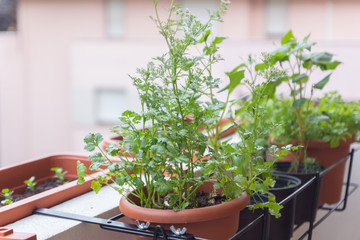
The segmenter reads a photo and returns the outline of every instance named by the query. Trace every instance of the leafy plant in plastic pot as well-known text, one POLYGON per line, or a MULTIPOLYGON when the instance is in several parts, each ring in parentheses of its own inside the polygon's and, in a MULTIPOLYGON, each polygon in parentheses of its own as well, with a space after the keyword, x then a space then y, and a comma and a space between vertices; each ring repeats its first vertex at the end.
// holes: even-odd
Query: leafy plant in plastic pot
MULTIPOLYGON (((224 90, 229 94, 224 102, 216 98, 220 82, 212 73, 213 65, 223 59, 218 53, 219 45, 225 38, 212 36, 210 29, 214 21, 220 21, 229 3, 222 2, 218 11, 211 13, 208 22, 202 23, 187 10, 182 9, 172 0, 167 18, 163 22, 158 13, 158 1, 154 0, 155 16, 154 20, 168 48, 167 52, 155 58, 144 68, 138 69, 138 76, 131 76, 140 98, 142 106, 141 113, 125 111, 120 118, 121 124, 111 129, 124 139, 118 143, 111 143, 104 152, 101 145, 102 135, 90 133, 85 137, 86 149, 90 151, 98 150, 89 157, 93 162, 89 169, 97 171, 104 171, 99 167, 105 167, 108 171, 93 181, 92 188, 98 193, 102 185, 109 185, 122 195, 120 202, 120 210, 134 221, 149 222, 154 226, 159 224, 168 229, 172 224, 177 228, 186 227, 188 232, 198 236, 214 239, 223 239, 231 236, 237 231, 239 211, 249 203, 249 195, 265 191, 272 180, 261 181, 257 178, 247 178, 232 160, 241 161, 242 152, 225 142, 209 140, 208 135, 214 127, 219 128, 228 106, 230 93, 237 87, 242 78, 230 78, 230 82, 224 90), (206 206, 202 206, 198 201, 201 194, 206 195, 206 206), (121 158, 121 162, 113 162, 113 157, 121 158), (193 119, 188 122, 188 115, 193 119), (198 54, 193 54, 198 49, 198 54)), ((79 162, 78 167, 79 184, 83 181, 86 168, 79 162)))
MULTIPOLYGON (((291 166, 292 170, 282 169, 297 174, 303 174, 303 176, 296 175, 306 182, 312 175, 322 168, 314 163, 315 159, 309 154, 309 142, 306 138, 306 134, 310 127, 313 123, 320 122, 325 120, 323 115, 313 115, 314 109, 313 95, 315 91, 323 89, 329 81, 332 73, 341 62, 333 60, 333 54, 326 52, 310 52, 315 43, 308 41, 309 35, 301 41, 297 41, 291 30, 281 40, 281 46, 276 50, 271 53, 273 64, 283 71, 284 76, 273 83, 277 90, 280 85, 287 85, 288 92, 288 96, 282 96, 275 98, 269 102, 268 108, 270 117, 273 121, 282 123, 272 134, 272 141, 292 141, 282 143, 298 145, 299 147, 298 152, 293 152, 292 156, 293 160, 291 166), (313 80, 315 75, 317 76, 322 75, 321 79, 313 80)), ((311 201, 316 201, 317 194, 313 194, 315 184, 306 190, 311 195, 316 198, 311 201)), ((304 213, 303 206, 298 206, 298 213, 304 213)), ((286 163, 279 163, 280 166, 286 163)), ((297 202, 306 202, 301 200, 297 202)), ((297 222, 302 222, 303 220, 297 222)))

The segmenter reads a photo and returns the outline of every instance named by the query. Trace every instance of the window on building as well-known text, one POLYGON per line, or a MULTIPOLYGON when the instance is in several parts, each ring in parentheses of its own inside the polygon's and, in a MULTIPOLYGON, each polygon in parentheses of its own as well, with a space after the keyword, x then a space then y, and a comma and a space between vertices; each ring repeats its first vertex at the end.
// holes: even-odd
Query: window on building
POLYGON ((266 2, 265 15, 265 31, 266 35, 270 37, 274 37, 281 36, 287 32, 289 27, 288 16, 288 8, 289 0, 267 0, 266 2))
POLYGON ((17 14, 17 0, 0 0, 0 31, 16 31, 17 29, 17 20, 16 22, 17 14))
POLYGON ((110 38, 122 38, 124 35, 125 30, 124 29, 125 24, 124 21, 124 4, 124 0, 105 0, 105 23, 106 35, 110 38))

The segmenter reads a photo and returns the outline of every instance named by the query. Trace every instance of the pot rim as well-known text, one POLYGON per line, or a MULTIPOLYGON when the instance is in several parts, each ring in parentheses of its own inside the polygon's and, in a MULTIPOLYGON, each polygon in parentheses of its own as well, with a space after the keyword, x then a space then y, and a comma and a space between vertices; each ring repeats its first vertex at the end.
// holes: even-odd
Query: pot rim
MULTIPOLYGON (((243 209, 248 205, 249 201, 249 197, 247 193, 243 191, 242 195, 234 199, 224 203, 206 207, 200 208, 190 209, 186 209, 179 211, 175 212, 174 210, 162 209, 154 209, 146 208, 135 205, 131 203, 123 196, 121 197, 119 207, 121 212, 128 217, 134 219, 141 221, 146 221, 160 223, 186 223, 208 221, 214 219, 222 218, 232 214, 236 211, 239 211, 243 209)), ((126 194, 129 196, 130 193, 126 194)))

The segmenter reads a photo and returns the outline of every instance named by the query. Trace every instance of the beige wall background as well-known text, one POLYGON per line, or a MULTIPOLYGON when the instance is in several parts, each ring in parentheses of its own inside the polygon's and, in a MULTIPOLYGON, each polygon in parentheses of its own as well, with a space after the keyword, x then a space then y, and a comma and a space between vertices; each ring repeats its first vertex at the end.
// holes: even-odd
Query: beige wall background
MULTIPOLYGON (((147 61, 163 52, 165 47, 153 23, 149 17, 154 14, 151 0, 19 0, 18 9, 18 32, 0 32, 0 167, 50 154, 62 152, 82 152, 84 135, 89 132, 100 132, 107 137, 112 136, 108 130, 122 111, 129 108, 135 110, 139 107, 137 97, 128 74, 134 74, 137 67, 145 66, 147 61), (110 33, 119 30, 116 35, 110 33)), ((293 30, 296 36, 301 37, 311 33, 312 39, 318 42, 316 49, 336 53, 336 57, 344 62, 333 75, 332 82, 326 87, 327 91, 338 90, 348 99, 358 99, 359 82, 357 78, 358 58, 360 51, 360 29, 356 26, 360 20, 360 2, 352 0, 233 0, 222 25, 215 27, 219 35, 230 37, 221 47, 222 55, 226 60, 217 66, 216 72, 226 82, 224 72, 230 70, 249 54, 275 49, 273 42, 278 40, 279 36, 273 33, 274 26, 293 30), (268 16, 278 16, 273 20, 268 16)), ((217 0, 181 0, 180 2, 196 12, 216 6, 217 0)), ((167 6, 161 6, 161 14, 166 14, 167 6)), ((162 4, 168 1, 160 0, 162 4)))

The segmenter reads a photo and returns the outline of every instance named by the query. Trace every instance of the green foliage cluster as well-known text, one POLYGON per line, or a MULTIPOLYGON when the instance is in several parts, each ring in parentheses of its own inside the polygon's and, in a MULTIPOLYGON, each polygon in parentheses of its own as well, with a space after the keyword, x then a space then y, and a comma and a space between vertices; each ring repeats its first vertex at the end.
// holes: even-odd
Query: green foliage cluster
POLYGON ((65 178, 65 176, 67 173, 67 171, 64 171, 63 168, 57 167, 53 167, 55 168, 51 168, 50 170, 55 172, 55 174, 54 178, 60 179, 59 180, 63 183, 61 184, 65 184, 67 182, 65 178))
MULTIPOLYGON (((360 127, 360 102, 355 102, 351 101, 347 102, 343 100, 340 94, 336 92, 331 92, 323 94, 323 96, 315 101, 310 102, 306 111, 308 126, 304 133, 305 143, 309 140, 321 140, 325 142, 329 142, 331 147, 337 147, 342 139, 344 141, 349 138, 356 138, 360 127)), ((272 138, 277 140, 277 143, 284 144, 291 143, 299 134, 299 129, 296 123, 296 115, 291 106, 291 100, 287 99, 282 96, 277 96, 279 97, 269 100, 267 107, 268 117, 271 121, 281 123, 280 125, 271 132, 272 138)), ((305 115, 304 111, 302 114, 305 115)))
MULTIPOLYGON (((138 92, 142 106, 141 114, 126 110, 120 118, 121 123, 111 130, 124 138, 121 142, 109 145, 104 152, 101 147, 102 135, 91 133, 85 137, 85 149, 94 153, 88 158, 93 161, 89 169, 105 173, 92 182, 92 187, 97 193, 105 183, 122 194, 129 192, 140 199, 140 206, 150 208, 171 208, 176 211, 184 209, 190 206, 196 207, 195 192, 205 181, 216 180, 213 190, 222 189, 225 197, 230 200, 239 196, 245 191, 251 195, 267 193, 269 188, 274 182, 270 175, 272 163, 266 163, 257 156, 258 148, 256 142, 261 133, 256 133, 252 136, 243 131, 243 136, 249 139, 249 143, 231 143, 227 141, 218 141, 222 131, 220 121, 227 115, 236 124, 231 109, 236 101, 230 100, 230 94, 240 85, 244 84, 252 88, 253 100, 242 107, 255 114, 255 120, 262 111, 261 100, 265 96, 272 78, 267 83, 259 84, 245 79, 245 70, 242 65, 227 73, 230 81, 227 86, 219 91, 220 80, 212 75, 213 65, 223 60, 218 53, 219 45, 225 38, 212 36, 210 31, 213 21, 220 21, 227 8, 227 2, 222 2, 218 11, 211 13, 208 22, 202 23, 187 10, 182 9, 172 1, 167 19, 163 22, 158 13, 158 2, 153 0, 155 7, 155 22, 168 47, 167 52, 149 62, 146 68, 138 69, 138 76, 130 76, 138 92), (215 93, 227 91, 226 101, 222 101, 216 98, 215 93), (162 202, 160 197, 166 197, 169 201, 162 202), (113 157, 119 157, 121 161, 116 161, 113 157), (135 154, 134 158, 127 157, 135 154)), ((259 203, 257 207, 269 206, 274 215, 279 216, 280 205, 276 204, 274 196, 269 196, 269 203, 259 203)), ((87 168, 78 161, 78 183, 84 182, 87 168)), ((271 74, 266 65, 257 65, 261 74, 271 74)), ((256 121, 253 129, 258 131, 259 125, 256 121)))
MULTIPOLYGON (((10 191, 10 189, 6 188, 5 188, 1 190, 0 197, 4 199, 2 201, 1 199, 1 204, 6 205, 13 203, 13 202, 11 199, 11 198, 14 193, 14 191, 10 191)), ((55 172, 55 174, 54 178, 57 178, 61 180, 64 185, 66 182, 65 176, 67 173, 67 171, 64 171, 62 168, 56 167, 52 168, 50 170, 55 172)), ((31 176, 29 179, 24 181, 24 182, 27 186, 27 188, 31 190, 33 192, 35 192, 35 187, 37 184, 35 181, 35 176, 31 176)))
POLYGON ((24 182, 27 186, 27 188, 31 190, 33 192, 35 191, 35 187, 37 183, 35 181, 35 176, 31 176, 29 179, 24 181, 24 182))
MULTIPOLYGON (((279 79, 273 82, 275 88, 281 85, 287 85, 290 94, 284 98, 275 98, 275 101, 281 101, 281 103, 270 102, 273 106, 283 107, 279 110, 274 110, 282 115, 276 115, 281 121, 275 121, 278 123, 293 125, 279 131, 290 130, 290 133, 295 133, 298 135, 283 135, 277 134, 283 138, 293 137, 301 147, 295 159, 300 163, 307 159, 306 150, 305 134, 312 122, 322 120, 318 118, 310 117, 312 109, 313 103, 312 99, 314 90, 322 90, 329 81, 332 73, 341 62, 333 60, 333 54, 326 52, 311 52, 311 48, 316 44, 313 42, 308 42, 309 35, 305 37, 302 41, 298 41, 294 36, 291 30, 281 39, 281 46, 276 50, 271 53, 272 64, 278 68, 283 74, 279 79), (320 80, 314 80, 312 76, 314 72, 325 74, 320 80), (296 129, 290 128, 296 125, 296 129)), ((275 115, 274 113, 269 113, 269 115, 275 115)), ((273 109, 270 104, 270 109, 273 109)))
POLYGON ((11 196, 13 195, 14 191, 10 191, 8 188, 4 188, 3 190, 2 188, 0 195, 2 199, 3 197, 3 200, 1 200, 1 204, 6 205, 13 203, 12 199, 11 201, 11 196))
POLYGON ((325 142, 329 142, 332 147, 337 147, 340 143, 341 140, 346 141, 347 138, 356 138, 360 129, 360 102, 352 102, 354 101, 345 102, 339 93, 335 92, 328 93, 325 93, 324 96, 319 99, 319 102, 313 105, 313 110, 310 116, 309 116, 311 123, 305 134, 305 140, 320 139, 325 142))

